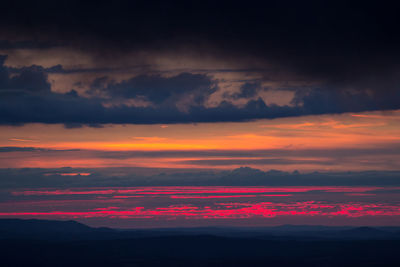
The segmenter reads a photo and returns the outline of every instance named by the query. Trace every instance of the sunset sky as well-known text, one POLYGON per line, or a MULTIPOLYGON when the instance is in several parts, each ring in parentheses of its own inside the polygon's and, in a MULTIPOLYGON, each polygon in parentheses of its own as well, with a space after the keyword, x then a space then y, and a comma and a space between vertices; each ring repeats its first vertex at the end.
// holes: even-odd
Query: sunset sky
POLYGON ((140 227, 210 226, 215 225, 256 226, 288 224, 375 225, 400 225, 400 38, 397 32, 398 14, 388 6, 342 4, 338 2, 272 2, 263 6, 241 3, 202 1, 172 5, 167 1, 154 4, 101 1, 92 5, 71 1, 26 2, 22 10, 14 1, 6 1, 2 8, 7 11, 0 18, 0 217, 73 219, 94 225, 131 228, 140 227))

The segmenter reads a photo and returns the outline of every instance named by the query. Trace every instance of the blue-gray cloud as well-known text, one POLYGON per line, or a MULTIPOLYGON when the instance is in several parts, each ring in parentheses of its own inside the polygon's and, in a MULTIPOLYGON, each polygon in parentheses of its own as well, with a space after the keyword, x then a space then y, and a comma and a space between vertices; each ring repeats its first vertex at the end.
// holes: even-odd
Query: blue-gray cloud
POLYGON ((39 66, 24 67, 12 74, 4 64, 6 57, 2 56, 0 60, 0 124, 17 125, 27 123, 63 123, 69 128, 79 127, 84 124, 95 127, 108 123, 123 124, 191 123, 202 122, 229 122, 311 115, 394 109, 400 109, 400 91, 394 91, 390 94, 385 94, 379 91, 351 90, 336 90, 324 88, 295 89, 295 97, 290 105, 281 106, 265 103, 264 99, 255 97, 261 86, 256 82, 244 84, 238 93, 232 97, 236 99, 240 98, 247 99, 247 104, 238 107, 228 100, 224 100, 217 105, 210 107, 206 105, 206 101, 217 89, 217 81, 212 80, 209 76, 203 74, 183 73, 170 77, 164 77, 156 75, 141 75, 119 82, 104 78, 100 78, 94 81, 89 92, 93 93, 92 97, 83 97, 73 90, 66 93, 57 93, 52 91, 47 75, 46 69, 39 66), (127 99, 142 99, 151 102, 146 106, 133 106, 124 104, 107 106, 104 101, 127 99), (99 92, 108 95, 100 98, 99 92))
POLYGON ((79 151, 78 149, 60 150, 43 148, 31 147, 16 147, 11 146, 7 147, 0 147, 0 153, 15 152, 58 152, 75 151, 79 151))
POLYGON ((208 97, 217 90, 217 86, 210 78, 205 75, 200 74, 182 73, 179 75, 167 78, 159 75, 140 75, 121 82, 110 81, 105 77, 98 78, 91 84, 91 91, 95 93, 99 91, 112 97, 135 98, 143 98, 155 104, 161 104, 168 100, 174 102, 179 101, 182 97, 191 98, 192 104, 196 105, 203 104, 208 97))
POLYGON ((261 82, 257 81, 259 82, 247 82, 245 83, 241 86, 239 91, 227 96, 232 98, 234 99, 251 98, 257 96, 260 90, 261 91, 262 89, 261 82))
POLYGON ((71 168, 49 169, 0 169, 0 189, 27 188, 59 187, 63 188, 86 187, 119 186, 204 186, 210 185, 229 186, 312 186, 316 185, 345 186, 400 186, 400 172, 396 171, 374 171, 352 172, 314 172, 310 173, 288 172, 273 170, 264 172, 260 170, 247 167, 242 167, 237 169, 226 171, 186 169, 185 170, 173 169, 119 168, 71 168), (66 173, 90 173, 90 175, 81 177, 62 175, 66 173))

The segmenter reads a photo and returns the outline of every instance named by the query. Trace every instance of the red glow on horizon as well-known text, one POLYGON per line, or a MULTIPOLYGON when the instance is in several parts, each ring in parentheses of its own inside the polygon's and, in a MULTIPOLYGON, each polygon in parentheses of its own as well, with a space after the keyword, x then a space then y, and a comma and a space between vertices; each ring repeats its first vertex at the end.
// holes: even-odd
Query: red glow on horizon
POLYGON ((34 190, 11 191, 9 194, 13 201, 0 203, 0 217, 20 217, 58 219, 102 218, 107 220, 122 219, 132 219, 161 224, 166 221, 187 220, 216 220, 220 219, 243 220, 255 220, 273 218, 304 218, 322 218, 328 222, 333 218, 366 218, 380 218, 384 217, 400 221, 400 206, 396 190, 400 190, 398 187, 303 186, 282 187, 250 186, 244 187, 226 186, 160 186, 156 187, 127 187, 79 188, 67 189, 45 188, 34 190))
POLYGON ((220 196, 216 195, 206 196, 191 196, 193 195, 185 196, 179 196, 173 195, 169 197, 175 199, 194 199, 192 198, 201 199, 205 199, 222 198, 237 198, 235 197, 242 198, 250 198, 257 197, 257 195, 226 195, 220 196))
POLYGON ((169 197, 171 198, 180 199, 203 199, 222 198, 250 198, 262 196, 267 197, 281 197, 292 196, 292 194, 264 194, 262 195, 221 195, 201 196, 193 196, 193 195, 177 196, 173 195, 169 197))
POLYGON ((267 218, 282 216, 341 216, 353 218, 365 216, 400 216, 400 207, 392 205, 348 203, 325 204, 320 202, 310 201, 305 202, 285 203, 259 202, 261 203, 217 203, 214 208, 189 205, 171 205, 167 207, 159 207, 146 209, 145 207, 137 207, 127 210, 122 210, 117 207, 99 208, 92 211, 60 211, 38 212, 1 212, 0 216, 59 216, 62 218, 87 218, 102 217, 125 218, 133 218, 180 217, 184 217, 187 219, 224 219, 228 218, 233 219, 258 217, 267 218))

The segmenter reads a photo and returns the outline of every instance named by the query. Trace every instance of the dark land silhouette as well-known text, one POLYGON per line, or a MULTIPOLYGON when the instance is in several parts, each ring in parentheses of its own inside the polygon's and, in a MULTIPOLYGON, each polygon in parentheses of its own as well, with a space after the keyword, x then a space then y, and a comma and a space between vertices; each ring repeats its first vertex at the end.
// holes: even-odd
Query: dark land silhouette
POLYGON ((0 224, 0 246, 3 266, 400 266, 400 259, 398 253, 400 249, 400 227, 352 227, 342 226, 334 227, 324 226, 286 225, 274 227, 252 228, 207 227, 201 228, 132 229, 128 230, 105 228, 93 228, 74 221, 23 220, 19 219, 1 219, 0 224))

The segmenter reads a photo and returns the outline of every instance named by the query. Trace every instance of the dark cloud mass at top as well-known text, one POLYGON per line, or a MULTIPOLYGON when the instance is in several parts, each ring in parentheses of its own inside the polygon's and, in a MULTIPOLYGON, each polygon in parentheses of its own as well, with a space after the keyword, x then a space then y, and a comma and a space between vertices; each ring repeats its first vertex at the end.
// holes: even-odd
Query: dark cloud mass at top
POLYGON ((30 49, 36 51, 62 47, 88 55, 95 62, 101 62, 97 70, 105 71, 104 65, 120 62, 130 53, 144 51, 150 56, 156 57, 162 53, 183 54, 196 54, 198 58, 209 57, 221 62, 233 62, 237 67, 258 69, 260 79, 243 82, 238 91, 224 94, 225 98, 212 106, 206 103, 221 87, 220 80, 207 74, 192 73, 186 70, 167 76, 156 73, 144 73, 119 80, 103 75, 96 78, 85 93, 73 91, 62 93, 53 90, 47 74, 78 72, 80 70, 65 70, 61 63, 50 68, 41 66, 8 67, 5 63, 6 57, 0 57, 0 124, 21 124, 31 122, 75 124, 134 123, 174 123, 236 121, 306 115, 396 109, 400 109, 400 55, 399 18, 396 6, 374 1, 353 2, 331 1, 271 1, 257 2, 209 1, 173 3, 169 1, 158 2, 142 1, 98 1, 94 3, 78 1, 3 1, 0 22, 0 50, 30 49), (294 92, 294 99, 286 105, 277 105, 259 97, 259 93, 266 90, 261 84, 275 76, 267 70, 278 70, 281 83, 293 76, 301 77, 302 85, 277 88, 294 92), (127 100, 145 101, 146 105, 126 104, 127 100), (234 100, 246 100, 245 104, 235 105, 234 100))

